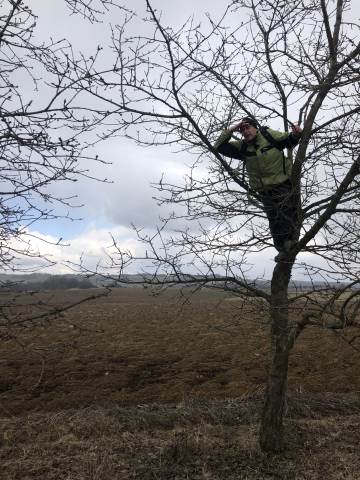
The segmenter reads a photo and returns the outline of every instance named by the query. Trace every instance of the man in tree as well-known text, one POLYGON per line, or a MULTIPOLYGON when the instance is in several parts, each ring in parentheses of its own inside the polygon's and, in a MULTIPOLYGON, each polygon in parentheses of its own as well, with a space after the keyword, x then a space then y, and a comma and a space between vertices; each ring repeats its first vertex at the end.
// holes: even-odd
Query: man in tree
POLYGON ((293 235, 297 217, 292 185, 290 178, 292 165, 290 159, 285 156, 283 150, 287 148, 291 149, 298 144, 302 131, 299 125, 292 125, 292 133, 286 133, 259 126, 256 120, 250 117, 245 117, 237 124, 222 132, 214 146, 218 152, 228 157, 238 159, 244 162, 249 180, 250 189, 254 191, 263 204, 269 223, 270 230, 275 247, 279 252, 274 261, 281 261, 285 253, 290 250, 293 242, 293 235), (236 130, 242 134, 243 140, 230 140, 236 130))

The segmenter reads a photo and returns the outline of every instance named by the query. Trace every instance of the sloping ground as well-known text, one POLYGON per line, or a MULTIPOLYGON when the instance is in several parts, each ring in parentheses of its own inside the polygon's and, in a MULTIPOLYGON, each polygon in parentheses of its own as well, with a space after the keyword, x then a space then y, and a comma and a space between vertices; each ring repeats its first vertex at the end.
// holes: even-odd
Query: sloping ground
POLYGON ((239 399, 211 401, 190 400, 175 404, 147 404, 130 407, 107 406, 29 415, 0 420, 1 436, 0 460, 3 480, 155 480, 198 480, 245 480, 262 479, 321 480, 358 479, 360 470, 359 442, 360 438, 360 397, 356 395, 311 395, 297 393, 289 396, 288 417, 285 423, 287 449, 282 455, 270 456, 261 453, 257 445, 257 436, 261 399, 261 395, 239 399))

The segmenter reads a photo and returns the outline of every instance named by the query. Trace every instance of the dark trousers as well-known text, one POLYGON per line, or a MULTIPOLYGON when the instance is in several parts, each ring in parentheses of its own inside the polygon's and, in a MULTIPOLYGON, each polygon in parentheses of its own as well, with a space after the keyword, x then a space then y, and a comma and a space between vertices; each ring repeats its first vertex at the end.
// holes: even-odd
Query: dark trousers
POLYGON ((289 180, 278 185, 275 185, 266 190, 259 192, 260 198, 263 204, 269 223, 270 230, 273 240, 275 248, 279 251, 284 250, 284 245, 286 241, 293 239, 293 236, 296 222, 297 212, 295 204, 295 199, 291 182, 289 180))

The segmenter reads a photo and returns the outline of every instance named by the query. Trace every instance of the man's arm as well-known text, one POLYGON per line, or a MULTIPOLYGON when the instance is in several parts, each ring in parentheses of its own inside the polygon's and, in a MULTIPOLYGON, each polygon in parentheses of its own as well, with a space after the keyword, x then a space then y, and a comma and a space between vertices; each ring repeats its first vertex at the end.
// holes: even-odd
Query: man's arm
POLYGON ((235 158, 240 160, 244 160, 244 156, 240 152, 241 145, 242 141, 230 141, 232 135, 236 128, 236 126, 230 128, 223 131, 215 143, 214 148, 220 153, 226 156, 231 158, 235 158))
POLYGON ((276 141, 280 143, 281 148, 287 148, 291 149, 295 147, 299 142, 300 138, 301 138, 302 130, 300 126, 296 124, 292 125, 292 132, 288 133, 289 132, 281 132, 270 129, 268 129, 271 135, 276 141))

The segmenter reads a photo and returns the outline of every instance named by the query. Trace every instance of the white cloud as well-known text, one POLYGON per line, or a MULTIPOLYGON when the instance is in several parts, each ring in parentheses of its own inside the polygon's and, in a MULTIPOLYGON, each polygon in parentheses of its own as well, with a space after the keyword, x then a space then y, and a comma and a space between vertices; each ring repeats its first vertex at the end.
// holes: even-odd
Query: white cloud
POLYGON ((99 263, 104 264, 107 257, 106 252, 112 244, 112 236, 119 240, 119 245, 124 250, 130 251, 133 255, 138 255, 140 246, 135 240, 132 231, 121 226, 110 229, 102 229, 88 228, 87 230, 71 239, 71 241, 63 240, 59 243, 57 238, 51 235, 45 235, 34 230, 25 232, 23 241, 15 240, 10 245, 15 249, 22 249, 26 243, 33 255, 25 255, 19 258, 18 264, 24 269, 29 270, 39 268, 42 272, 58 274, 61 273, 72 273, 70 265, 77 266, 80 262, 81 257, 85 265, 90 269, 95 269, 99 263))

